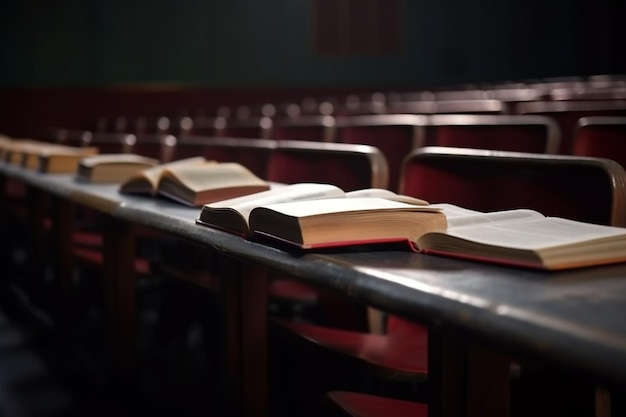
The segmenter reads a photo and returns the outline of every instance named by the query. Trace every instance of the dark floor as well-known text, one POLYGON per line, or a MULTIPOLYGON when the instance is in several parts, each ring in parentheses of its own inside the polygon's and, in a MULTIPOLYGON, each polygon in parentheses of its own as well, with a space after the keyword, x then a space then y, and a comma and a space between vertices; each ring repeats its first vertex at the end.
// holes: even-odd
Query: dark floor
MULTIPOLYGON (((78 285, 86 304, 77 307, 79 320, 69 329, 60 329, 43 297, 35 301, 21 288, 19 274, 1 277, 0 298, 0 417, 132 416, 145 415, 207 416, 218 415, 215 364, 210 366, 208 358, 211 357, 205 324, 187 320, 183 316, 198 313, 192 309, 205 302, 194 304, 192 299, 184 303, 182 311, 172 312, 162 300, 163 287, 153 282, 138 290, 138 350, 140 359, 138 375, 128 375, 118 379, 111 375, 106 352, 104 319, 100 288, 94 282, 78 285)), ((173 297, 185 291, 184 287, 164 289, 173 297)), ((45 283, 38 293, 47 293, 45 283)), ((203 297, 196 290, 194 297, 203 297)))

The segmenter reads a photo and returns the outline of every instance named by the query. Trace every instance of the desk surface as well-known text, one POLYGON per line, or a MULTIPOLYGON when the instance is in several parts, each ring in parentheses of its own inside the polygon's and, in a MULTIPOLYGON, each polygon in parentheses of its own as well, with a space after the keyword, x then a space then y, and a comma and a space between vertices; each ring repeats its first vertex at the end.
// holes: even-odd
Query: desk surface
POLYGON ((185 207, 176 203, 155 198, 118 194, 117 186, 77 184, 70 175, 44 175, 26 171, 0 163, 0 171, 60 196, 79 196, 78 201, 107 211, 116 218, 171 233, 181 238, 191 240, 233 257, 283 271, 293 272, 304 281, 335 290, 349 297, 361 300, 386 311, 404 316, 432 326, 440 326, 468 336, 503 345, 512 350, 534 355, 557 364, 572 366, 602 381, 626 384, 626 264, 559 272, 541 272, 465 261, 401 251, 346 252, 294 254, 195 224, 200 209, 185 207))

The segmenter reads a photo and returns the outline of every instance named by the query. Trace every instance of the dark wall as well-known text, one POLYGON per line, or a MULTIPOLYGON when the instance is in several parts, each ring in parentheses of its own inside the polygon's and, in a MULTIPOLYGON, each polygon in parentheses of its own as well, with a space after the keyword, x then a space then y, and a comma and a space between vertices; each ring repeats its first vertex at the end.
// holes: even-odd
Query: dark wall
MULTIPOLYGON (((324 95, 389 88, 405 90, 534 78, 626 72, 624 48, 624 2, 612 0, 217 0, 135 0, 83 1, 7 0, 0 4, 0 132, 14 136, 35 136, 47 125, 90 129, 98 117, 174 114, 182 109, 210 108, 219 104, 277 101, 314 94, 324 95), (396 37, 395 46, 380 53, 358 53, 329 54, 315 45, 317 38, 331 34, 315 12, 321 4, 348 10, 356 30, 351 36, 356 45, 375 30, 359 7, 381 7, 393 4, 397 7, 396 26, 380 21, 376 30, 382 37, 396 37)), ((339 22, 333 29, 341 33, 345 28, 339 22)))
POLYGON ((400 0, 400 49, 384 56, 320 56, 313 50, 313 0, 162 0, 148 1, 114 0, 99 2, 72 0, 49 2, 38 0, 11 0, 3 5, 0 14, 0 85, 98 85, 116 83, 129 84, 159 82, 214 86, 254 86, 385 85, 418 86, 463 82, 492 81, 547 76, 560 76, 623 71, 622 44, 615 39, 620 23, 614 16, 618 11, 613 1, 565 0, 479 0, 400 0))

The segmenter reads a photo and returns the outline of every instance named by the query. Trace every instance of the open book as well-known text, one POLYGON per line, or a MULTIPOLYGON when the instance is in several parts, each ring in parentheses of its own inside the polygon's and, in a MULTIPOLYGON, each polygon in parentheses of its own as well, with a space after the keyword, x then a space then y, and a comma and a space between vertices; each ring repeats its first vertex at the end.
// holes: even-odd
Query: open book
POLYGON ((252 233, 294 245, 302 249, 315 249, 331 247, 402 241, 414 241, 427 232, 437 230, 446 231, 446 217, 441 210, 430 205, 417 205, 376 197, 355 197, 353 198, 331 198, 308 201, 300 201, 267 205, 252 209, 249 216, 249 226, 252 233))
POLYGON ((448 219, 448 227, 446 231, 435 231, 421 236, 416 243, 417 249, 425 253, 439 254, 448 256, 534 268, 553 270, 566 269, 621 262, 626 261, 626 228, 599 225, 553 217, 546 217, 535 211, 523 209, 486 213, 463 209, 452 205, 443 204, 433 206, 442 208, 448 219))
POLYGON ((349 192, 345 192, 341 189, 331 184, 307 183, 299 183, 275 188, 267 191, 204 205, 197 220, 198 224, 217 228, 243 236, 250 236, 250 229, 248 223, 250 212, 257 207, 280 203, 326 199, 330 198, 361 197, 377 197, 419 205, 425 205, 429 203, 419 199, 394 193, 384 189, 366 189, 349 192))
POLYGON ((521 209, 486 213, 470 210, 447 204, 432 204, 429 208, 439 210, 444 221, 432 214, 385 210, 377 206, 372 209, 345 203, 346 199, 338 199, 319 204, 284 203, 253 209, 249 216, 250 228, 256 233, 286 242, 304 249, 346 245, 364 242, 408 240, 414 250, 425 253, 532 268, 552 270, 566 269, 626 261, 626 228, 597 225, 554 217, 546 217, 533 210, 521 209))
POLYGON ((210 161, 202 164, 185 164, 167 168, 161 174, 157 190, 158 194, 190 206, 197 207, 207 203, 238 197, 271 189, 270 184, 261 179, 241 164, 227 162, 221 163, 210 161))
POLYGON ((156 195, 161 177, 164 171, 168 169, 174 170, 178 167, 202 164, 210 162, 201 156, 195 157, 187 158, 155 166, 138 171, 120 185, 120 192, 126 193, 156 195))
POLYGON ((118 154, 103 154, 82 158, 80 161, 76 179, 92 183, 120 183, 126 180, 139 171, 158 165, 158 160, 135 154, 120 153, 118 154))

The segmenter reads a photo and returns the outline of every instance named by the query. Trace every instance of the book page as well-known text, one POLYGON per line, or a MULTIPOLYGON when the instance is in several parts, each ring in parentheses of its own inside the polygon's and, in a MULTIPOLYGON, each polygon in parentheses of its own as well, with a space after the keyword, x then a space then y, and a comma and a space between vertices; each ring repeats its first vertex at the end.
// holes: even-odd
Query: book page
POLYGON ((497 246, 521 249, 540 250, 556 246, 569 245, 612 236, 626 236, 626 228, 598 225, 559 218, 553 217, 548 218, 532 216, 522 220, 517 219, 511 222, 501 221, 477 224, 476 227, 467 227, 449 228, 446 234, 452 236, 479 243, 497 246))
POLYGON ((381 198, 372 197, 370 198, 333 198, 303 202, 299 201, 264 206, 263 208, 275 211, 293 217, 302 217, 331 214, 362 211, 383 210, 412 211, 420 212, 441 211, 431 206, 418 206, 389 200, 381 198))
POLYGON ((306 183, 300 183, 285 186, 236 198, 220 201, 205 205, 208 209, 214 209, 225 208, 234 210, 238 212, 248 221, 249 215, 252 209, 259 206, 297 201, 312 200, 331 198, 344 197, 344 191, 333 185, 328 184, 306 183))
POLYGON ((481 212, 446 203, 439 204, 432 204, 431 207, 440 208, 444 213, 448 221, 448 230, 466 227, 471 227, 480 226, 497 222, 505 222, 509 223, 521 221, 526 221, 529 219, 542 219, 545 217, 537 211, 526 209, 519 209, 490 212, 481 212))
POLYGON ((219 163, 211 162, 208 163, 170 167, 163 171, 161 181, 165 178, 168 178, 183 185, 190 190, 194 192, 199 192, 209 189, 252 184, 266 184, 260 179, 245 167, 237 163, 219 163))
POLYGON ((142 170, 139 176, 145 177, 153 186, 155 188, 157 187, 159 179, 161 175, 166 169, 185 165, 185 166, 189 166, 194 165, 205 163, 216 163, 213 161, 207 161, 203 156, 197 156, 199 157, 194 157, 182 159, 167 163, 158 165, 153 167, 142 170))
POLYGON ((426 201, 421 199, 406 195, 398 194, 392 191, 386 189, 376 188, 366 188, 368 189, 363 189, 347 192, 345 196, 349 198, 372 197, 384 198, 390 200, 403 202, 409 204, 422 205, 426 205, 429 203, 426 201))

